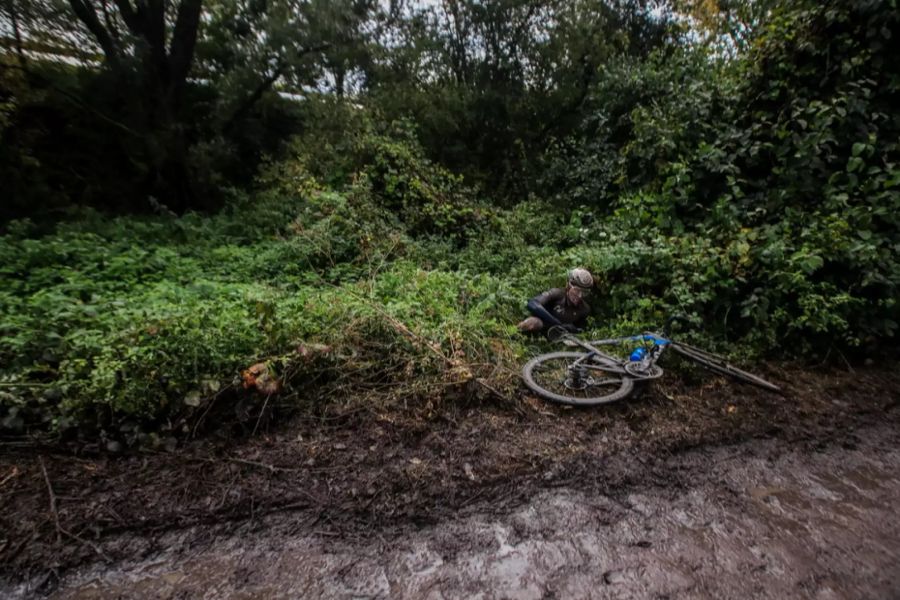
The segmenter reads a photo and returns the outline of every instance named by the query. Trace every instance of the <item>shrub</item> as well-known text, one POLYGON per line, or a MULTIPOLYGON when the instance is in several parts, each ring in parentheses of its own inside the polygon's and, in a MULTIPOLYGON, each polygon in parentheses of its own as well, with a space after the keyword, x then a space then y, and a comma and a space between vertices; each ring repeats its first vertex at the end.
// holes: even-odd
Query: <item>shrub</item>
POLYGON ((510 329, 493 299, 497 285, 495 278, 462 272, 427 271, 401 258, 411 240, 395 221, 357 195, 316 192, 306 197, 285 196, 272 189, 252 199, 237 198, 231 209, 209 220, 195 216, 103 219, 90 212, 44 236, 30 231, 27 223, 17 223, 0 241, 0 276, 10 284, 0 291, 0 394, 5 429, 46 428, 59 432, 77 428, 83 435, 115 437, 140 431, 170 430, 196 411, 200 402, 233 385, 241 370, 263 359, 279 369, 288 383, 333 379, 352 390, 389 390, 388 397, 428 396, 436 402, 448 381, 464 385, 493 362, 485 353, 514 354, 514 346, 493 344, 510 329), (327 360, 305 365, 309 346, 334 348, 327 360))

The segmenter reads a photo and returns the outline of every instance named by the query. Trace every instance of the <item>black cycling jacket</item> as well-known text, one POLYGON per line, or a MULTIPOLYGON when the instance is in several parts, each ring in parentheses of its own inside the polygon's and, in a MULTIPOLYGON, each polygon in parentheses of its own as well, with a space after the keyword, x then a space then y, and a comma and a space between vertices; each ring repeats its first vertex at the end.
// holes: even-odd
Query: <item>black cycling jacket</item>
POLYGON ((569 324, 582 328, 586 325, 586 319, 590 312, 590 306, 583 301, 577 306, 570 304, 566 297, 565 288, 553 288, 529 300, 526 307, 531 314, 541 319, 546 326, 569 324))

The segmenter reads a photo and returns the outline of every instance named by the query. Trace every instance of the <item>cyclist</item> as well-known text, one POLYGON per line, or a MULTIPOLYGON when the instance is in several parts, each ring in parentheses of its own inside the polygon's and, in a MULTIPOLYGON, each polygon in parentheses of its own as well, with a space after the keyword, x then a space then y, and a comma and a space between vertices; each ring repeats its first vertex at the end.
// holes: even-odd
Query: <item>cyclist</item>
POLYGON ((583 268, 574 268, 567 273, 567 284, 565 288, 553 288, 538 295, 528 301, 526 308, 533 315, 520 322, 517 326, 520 331, 528 333, 534 333, 543 331, 553 326, 560 326, 570 332, 576 332, 585 326, 587 317, 590 312, 590 308, 584 298, 588 296, 594 284, 593 278, 590 272, 583 268))

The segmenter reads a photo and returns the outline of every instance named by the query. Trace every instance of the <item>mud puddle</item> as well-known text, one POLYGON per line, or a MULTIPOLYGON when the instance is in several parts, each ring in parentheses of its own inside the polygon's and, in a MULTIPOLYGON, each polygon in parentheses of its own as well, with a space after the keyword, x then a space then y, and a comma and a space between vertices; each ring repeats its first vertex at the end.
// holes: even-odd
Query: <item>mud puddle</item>
MULTIPOLYGON (((686 451, 673 456, 639 459, 629 483, 611 489, 600 484, 606 465, 598 460, 594 482, 567 482, 564 487, 540 489, 525 502, 498 512, 495 504, 484 504, 465 515, 424 526, 380 530, 375 522, 365 535, 340 535, 296 521, 297 515, 281 514, 247 524, 197 545, 193 528, 164 534, 155 551, 140 559, 77 569, 63 576, 51 597, 71 599, 120 598, 473 598, 811 598, 823 600, 900 597, 900 433, 888 424, 858 429, 848 442, 814 445, 770 439, 686 451), (669 475, 665 484, 640 475, 662 470, 669 475)), ((32 594, 42 581, 32 580, 2 594, 21 598, 32 594)))

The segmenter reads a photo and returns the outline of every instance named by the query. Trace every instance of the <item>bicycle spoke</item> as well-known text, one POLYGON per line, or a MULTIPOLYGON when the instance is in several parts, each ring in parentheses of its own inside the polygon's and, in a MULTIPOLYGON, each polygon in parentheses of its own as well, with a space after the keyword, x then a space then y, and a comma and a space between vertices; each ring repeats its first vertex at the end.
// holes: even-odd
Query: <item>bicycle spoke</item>
POLYGON ((526 374, 526 381, 530 380, 534 389, 550 399, 575 404, 591 404, 602 403, 607 398, 616 399, 631 392, 631 381, 589 365, 577 364, 577 360, 585 358, 583 354, 573 353, 559 353, 562 355, 549 355, 533 363, 526 374))

